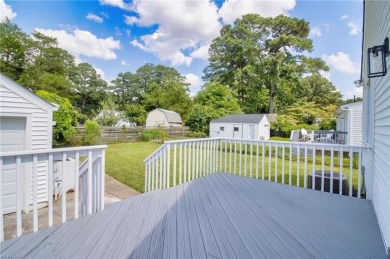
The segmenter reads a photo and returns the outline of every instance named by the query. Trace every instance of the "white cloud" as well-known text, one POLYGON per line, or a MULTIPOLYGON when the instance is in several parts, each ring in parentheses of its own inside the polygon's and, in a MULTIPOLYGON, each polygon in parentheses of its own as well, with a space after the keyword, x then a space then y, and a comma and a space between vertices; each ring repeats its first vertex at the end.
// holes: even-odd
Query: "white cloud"
POLYGON ((330 31, 330 25, 326 23, 323 24, 323 27, 327 33, 328 32, 330 31))
POLYGON ((125 10, 131 11, 132 9, 131 4, 126 3, 122 0, 99 0, 99 2, 101 5, 105 5, 117 7, 122 9, 125 10))
POLYGON ((349 55, 343 52, 338 52, 338 53, 330 55, 331 56, 323 56, 324 59, 327 63, 330 66, 335 70, 343 73, 352 74, 359 74, 360 72, 360 62, 355 62, 350 59, 349 55))
POLYGON ((13 12, 12 7, 4 2, 4 0, 0 0, 0 21, 6 20, 4 19, 7 18, 10 20, 11 20, 17 16, 17 14, 13 12))
POLYGON ((128 64, 125 60, 121 60, 120 64, 123 66, 128 66, 128 64))
POLYGON ((104 12, 100 12, 99 14, 104 17, 108 19, 109 19, 109 15, 108 14, 104 12))
POLYGON ((210 49, 210 44, 206 44, 202 46, 201 46, 197 49, 192 52, 190 56, 193 58, 195 58, 207 60, 209 56, 208 53, 209 47, 210 49))
POLYGON ((90 57, 94 57, 103 59, 108 60, 118 58, 113 50, 120 49, 120 42, 110 37, 104 39, 102 38, 97 38, 92 32, 76 29, 69 32, 65 30, 56 30, 44 29, 36 28, 35 30, 49 36, 57 38, 60 47, 68 51, 72 54, 77 58, 78 58, 82 55, 90 57))
POLYGON ((361 19, 357 19, 354 17, 350 17, 346 15, 344 15, 340 17, 341 20, 345 20, 347 21, 347 25, 350 29, 349 34, 353 35, 357 35, 362 32, 362 21, 361 19))
POLYGON ((186 78, 186 82, 190 84, 190 88, 196 88, 201 86, 203 82, 202 82, 201 78, 196 75, 192 73, 190 73, 183 76, 187 77, 186 78))
POLYGON ((321 37, 322 35, 322 33, 319 27, 315 27, 310 30, 310 34, 314 36, 321 37))
POLYGON ((139 19, 137 17, 133 16, 125 16, 125 23, 129 25, 133 25, 137 23, 138 23, 139 19))
POLYGON ((103 18, 102 18, 97 15, 91 13, 87 13, 89 14, 85 17, 89 20, 90 20, 94 21, 98 23, 102 23, 104 21, 103 18))
POLYGON ((215 3, 207 0, 189 1, 159 1, 137 0, 133 5, 138 17, 132 16, 126 16, 126 23, 145 27, 158 24, 158 28, 151 34, 141 36, 139 39, 132 41, 132 45, 140 48, 145 51, 153 53, 158 56, 161 60, 170 61, 172 65, 190 65, 194 58, 204 58, 204 46, 210 43, 212 39, 219 35, 219 31, 222 25, 219 22, 218 9, 215 3))
POLYGON ((115 35, 120 36, 122 36, 122 34, 121 30, 117 27, 115 27, 115 35))
POLYGON ((241 18, 244 14, 255 13, 262 15, 260 16, 269 17, 274 17, 280 14, 288 14, 288 12, 294 8, 296 4, 295 0, 272 1, 262 0, 258 1, 250 0, 226 0, 223 4, 219 11, 219 14, 222 18, 224 23, 227 24, 233 23, 237 18, 241 18))

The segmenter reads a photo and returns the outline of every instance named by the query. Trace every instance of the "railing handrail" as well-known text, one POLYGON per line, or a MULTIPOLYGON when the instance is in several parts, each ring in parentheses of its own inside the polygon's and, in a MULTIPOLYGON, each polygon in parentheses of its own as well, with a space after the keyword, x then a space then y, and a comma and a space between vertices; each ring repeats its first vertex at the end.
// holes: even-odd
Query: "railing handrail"
POLYGON ((86 146, 78 147, 62 148, 46 149, 34 150, 22 151, 6 152, 0 153, 0 157, 14 156, 33 155, 39 154, 54 153, 66 152, 79 151, 89 150, 106 149, 108 145, 97 145, 95 146, 86 146))

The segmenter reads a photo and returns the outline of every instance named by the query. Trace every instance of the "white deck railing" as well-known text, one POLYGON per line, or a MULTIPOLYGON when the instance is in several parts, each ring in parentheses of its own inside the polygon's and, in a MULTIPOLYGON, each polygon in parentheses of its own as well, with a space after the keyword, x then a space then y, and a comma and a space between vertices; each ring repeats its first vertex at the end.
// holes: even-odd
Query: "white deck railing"
MULTIPOLYGON (((11 166, 16 169, 16 183, 9 186, 14 186, 14 190, 7 190, 16 196, 13 200, 16 206, 16 235, 19 236, 23 234, 22 210, 26 210, 26 204, 29 209, 32 205, 33 223, 33 231, 38 231, 38 171, 46 173, 47 203, 48 207, 47 224, 50 228, 53 224, 53 206, 54 184, 53 174, 58 161, 61 168, 61 179, 62 183, 61 194, 61 222, 67 221, 67 197, 66 193, 69 188, 65 188, 65 179, 73 179, 74 183, 69 183, 74 191, 74 204, 73 208, 74 212, 74 218, 105 209, 104 208, 104 199, 105 151, 106 145, 97 146, 66 148, 4 153, 0 153, 0 197, 3 197, 2 191, 4 184, 2 177, 4 171, 11 166), (31 194, 26 195, 25 175, 31 183, 31 194), (70 159, 75 160, 70 168, 67 162, 70 159), (84 161, 80 167, 80 162, 84 159, 84 161), (71 178, 68 174, 74 174, 71 178), (30 196, 32 201, 30 204, 30 196)), ((4 229, 3 214, 4 208, 3 199, 0 198, 0 242, 4 240, 4 229)))
POLYGON ((365 194, 364 176, 362 172, 362 155, 366 151, 366 147, 333 144, 266 141, 230 139, 219 138, 200 139, 177 141, 168 141, 145 160, 145 192, 172 187, 215 172, 224 172, 292 185, 362 198, 365 194))

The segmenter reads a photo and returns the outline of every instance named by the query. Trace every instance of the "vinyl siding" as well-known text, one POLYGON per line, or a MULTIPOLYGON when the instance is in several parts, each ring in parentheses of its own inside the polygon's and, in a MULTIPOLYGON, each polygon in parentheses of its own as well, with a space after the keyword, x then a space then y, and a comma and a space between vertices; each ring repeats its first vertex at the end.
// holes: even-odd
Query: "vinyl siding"
MULTIPOLYGON (((26 143, 26 147, 32 150, 39 150, 52 148, 52 140, 51 136, 52 130, 52 112, 49 112, 41 108, 37 105, 26 99, 14 92, 9 88, 2 84, 0 84, 0 110, 1 114, 5 114, 8 116, 12 116, 12 114, 25 114, 31 116, 31 132, 25 132, 31 136, 25 139, 31 143, 26 143)), ((47 202, 47 162, 38 162, 38 202, 47 202)), ((29 190, 32 203, 32 188, 32 186, 29 190)), ((31 171, 31 177, 30 184, 32 185, 32 168, 31 171)))
POLYGON ((373 132, 364 135, 366 139, 363 141, 369 143, 372 147, 372 157, 368 155, 365 160, 366 171, 371 174, 372 182, 372 200, 384 240, 387 252, 390 252, 390 172, 390 94, 390 57, 387 57, 387 68, 388 72, 387 76, 367 79, 367 48, 377 45, 381 45, 386 37, 390 37, 390 1, 366 1, 365 6, 365 21, 363 72, 363 78, 365 85, 364 94, 372 93, 372 106, 368 102, 369 98, 364 97, 365 103, 364 107, 366 116, 365 120, 368 124, 365 129, 373 132), (372 163, 368 160, 372 159, 372 163))
POLYGON ((170 126, 167 120, 165 113, 157 109, 150 112, 149 113, 147 117, 146 124, 147 127, 156 127, 161 126, 165 127, 170 126))

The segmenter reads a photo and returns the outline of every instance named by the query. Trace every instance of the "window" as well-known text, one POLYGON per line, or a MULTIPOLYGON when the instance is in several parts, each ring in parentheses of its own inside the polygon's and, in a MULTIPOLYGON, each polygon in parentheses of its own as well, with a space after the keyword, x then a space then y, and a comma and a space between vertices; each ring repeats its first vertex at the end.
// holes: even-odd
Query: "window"
POLYGON ((234 131, 237 132, 239 132, 239 127, 234 127, 234 131))
POLYGON ((224 132, 222 131, 224 131, 224 127, 220 127, 220 131, 224 132))

